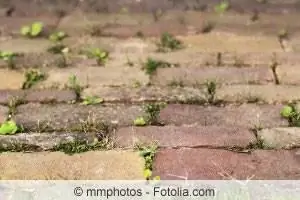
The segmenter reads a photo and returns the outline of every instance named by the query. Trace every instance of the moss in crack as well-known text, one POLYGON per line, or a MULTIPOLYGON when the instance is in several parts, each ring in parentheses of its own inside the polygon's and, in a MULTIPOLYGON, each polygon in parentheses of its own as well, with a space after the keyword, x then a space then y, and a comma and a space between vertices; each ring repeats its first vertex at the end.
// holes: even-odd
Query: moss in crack
POLYGON ((90 142, 86 140, 82 140, 76 139, 72 141, 68 142, 61 143, 52 148, 51 151, 60 151, 70 155, 87 152, 87 151, 104 150, 112 149, 114 147, 110 137, 106 136, 99 139, 100 138, 95 138, 93 142, 91 144, 90 142))
POLYGON ((20 143, 15 142, 15 143, 4 144, 0 144, 0 153, 5 152, 36 152, 41 151, 41 148, 39 146, 26 144, 20 143))

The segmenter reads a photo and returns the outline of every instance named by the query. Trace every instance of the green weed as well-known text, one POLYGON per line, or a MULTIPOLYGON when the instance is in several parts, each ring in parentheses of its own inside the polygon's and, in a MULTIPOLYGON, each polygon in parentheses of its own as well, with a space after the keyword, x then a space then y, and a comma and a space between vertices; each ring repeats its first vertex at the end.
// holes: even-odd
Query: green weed
POLYGON ((0 135, 11 135, 15 134, 22 129, 12 120, 7 120, 1 124, 0 129, 0 135))
POLYGON ((62 42, 64 38, 65 39, 68 35, 64 32, 62 31, 58 31, 53 33, 49 36, 49 40, 52 42, 62 42))
POLYGON ((13 52, 7 51, 0 51, 0 58, 7 63, 8 67, 8 68, 13 69, 15 69, 15 59, 18 55, 18 54, 13 52))
POLYGON ((284 106, 280 112, 281 117, 282 117, 288 120, 290 126, 295 127, 300 127, 300 113, 297 109, 295 105, 292 104, 284 106))
POLYGON ((167 33, 163 33, 160 39, 160 41, 157 45, 158 49, 156 50, 159 52, 166 52, 178 50, 183 48, 183 42, 177 39, 171 34, 167 33))
POLYGON ((91 49, 88 53, 88 57, 91 58, 95 58, 97 62, 98 65, 101 66, 105 65, 105 64, 108 60, 109 56, 109 52, 105 50, 103 50, 99 48, 93 48, 95 49, 91 49))
POLYGON ((33 38, 41 36, 43 29, 43 23, 39 22, 35 22, 30 25, 27 25, 22 27, 20 32, 21 32, 22 35, 30 38, 33 38))
POLYGON ((155 73, 157 69, 158 68, 162 68, 171 67, 171 64, 170 63, 159 60, 151 59, 153 58, 148 58, 142 69, 146 71, 144 72, 149 75, 151 75, 155 73))
POLYGON ((222 1, 218 4, 216 5, 214 9, 216 13, 221 14, 222 14, 228 10, 230 5, 229 6, 229 2, 224 0, 225 1, 222 1))
POLYGON ((87 96, 83 98, 82 106, 83 105, 92 105, 99 104, 104 102, 104 99, 100 98, 96 96, 87 96))
POLYGON ((39 70, 32 69, 25 71, 25 81, 22 86, 22 89, 28 89, 30 88, 38 82, 42 81, 46 79, 46 77, 45 73, 39 71, 39 70))
POLYGON ((137 126, 151 125, 158 126, 164 125, 163 123, 159 121, 159 116, 161 109, 162 109, 167 105, 164 103, 151 103, 143 106, 143 111, 144 109, 145 116, 139 117, 138 118, 134 120, 134 125, 137 126))
POLYGON ((75 75, 71 75, 68 80, 68 82, 67 87, 73 90, 74 90, 75 94, 76 92, 77 100, 79 100, 80 99, 82 90, 83 90, 83 88, 80 84, 76 76, 75 75))

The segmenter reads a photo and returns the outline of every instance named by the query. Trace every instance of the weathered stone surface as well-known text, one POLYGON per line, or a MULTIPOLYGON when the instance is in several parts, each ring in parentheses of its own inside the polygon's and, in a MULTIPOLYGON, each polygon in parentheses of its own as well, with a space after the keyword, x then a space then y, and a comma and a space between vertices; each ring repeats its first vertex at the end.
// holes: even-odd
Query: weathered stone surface
POLYGON ((106 85, 112 85, 116 86, 125 85, 132 85, 136 80, 144 84, 149 83, 149 78, 140 68, 132 67, 128 67, 124 66, 124 60, 123 62, 123 66, 117 65, 117 66, 106 64, 109 66, 103 67, 93 67, 83 66, 74 68, 54 69, 47 71, 48 76, 47 80, 37 86, 40 88, 47 88, 52 87, 55 83, 55 85, 59 85, 63 87, 68 81, 68 79, 71 75, 75 75, 77 78, 79 83, 84 86, 88 85, 90 87, 106 85))
POLYGON ((235 105, 231 105, 224 107, 220 107, 208 106, 208 107, 193 105, 182 105, 176 104, 174 105, 169 105, 165 108, 161 110, 160 115, 160 119, 164 122, 168 124, 182 125, 185 124, 194 124, 207 126, 211 125, 240 126, 244 126, 250 128, 254 128, 255 126, 259 126, 263 128, 286 126, 288 125, 287 120, 281 118, 280 113, 282 106, 280 105, 259 105, 251 104, 235 105))
POLYGON ((55 90, 47 89, 45 90, 28 90, 26 95, 24 99, 27 102, 36 102, 41 103, 54 102, 59 103, 64 102, 68 102, 76 100, 76 94, 74 90, 55 90))
POLYGON ((97 124, 105 123, 109 125, 112 124, 116 124, 120 126, 132 125, 134 119, 139 116, 143 114, 142 110, 140 106, 129 106, 121 104, 107 105, 92 105, 88 106, 75 104, 64 104, 52 105, 40 104, 28 103, 30 104, 22 105, 17 107, 17 113, 14 118, 18 124, 22 124, 26 130, 42 132, 48 130, 88 130, 93 127, 97 124))
POLYGON ((266 147, 279 149, 282 148, 289 148, 300 147, 300 128, 294 127, 290 127, 288 128, 276 128, 264 129, 258 132, 257 134, 264 143, 266 147))
POLYGON ((49 40, 43 39, 36 39, 32 40, 24 38, 23 39, 19 38, 17 39, 13 39, 2 42, 1 41, 0 48, 6 51, 9 51, 21 53, 38 53, 45 52, 47 49, 51 44, 49 40))
POLYGON ((23 73, 17 72, 19 71, 14 71, 6 69, 0 69, 0 80, 4 80, 6 81, 1 81, 0 85, 0 89, 19 89, 21 88, 23 83, 25 80, 23 73))
POLYGON ((9 109, 7 107, 1 106, 0 107, 0 122, 1 124, 4 120, 5 121, 6 118, 8 114, 9 109))
POLYGON ((184 148, 182 149, 172 149, 160 150, 156 155, 154 163, 154 175, 158 175, 165 180, 176 180, 180 179, 199 180, 236 179, 242 179, 242 180, 251 178, 255 180, 300 180, 300 162, 299 155, 297 155, 295 151, 275 151, 257 150, 249 154, 242 154, 223 150, 205 149, 194 149, 184 148))
POLYGON ((133 148, 135 143, 150 143, 156 141, 160 147, 231 147, 236 146, 241 147, 245 147, 256 140, 254 135, 249 129, 233 126, 230 127, 226 126, 191 126, 187 127, 183 126, 169 126, 159 127, 151 126, 149 127, 132 127, 120 128, 116 133, 116 145, 122 147, 126 147, 133 148))
POLYGON ((188 87, 166 87, 144 86, 140 86, 138 87, 89 87, 83 91, 83 96, 98 96, 102 98, 107 102, 139 102, 156 101, 179 102, 185 102, 196 101, 201 102, 206 98, 204 94, 201 89, 188 87))
POLYGON ((296 101, 300 99, 299 86, 287 85, 229 85, 220 87, 216 91, 216 98, 221 99, 227 102, 261 102, 259 101, 270 103, 296 101))
POLYGON ((271 69, 264 67, 243 68, 229 67, 203 67, 199 68, 193 67, 189 67, 182 66, 184 67, 170 68, 159 68, 156 74, 151 81, 154 84, 163 85, 167 85, 174 81, 182 82, 184 85, 188 85, 203 84, 208 80, 214 80, 220 84, 238 84, 257 83, 261 83, 261 84, 270 82, 274 82, 272 73, 271 69))
POLYGON ((281 84, 300 84, 300 80, 299 75, 300 77, 299 67, 296 65, 292 66, 284 65, 283 66, 279 66, 277 70, 276 69, 278 76, 279 80, 281 84))
POLYGON ((2 153, 0 156, 0 176, 2 180, 143 180, 143 173, 144 161, 136 152, 124 151, 94 151, 70 156, 60 152, 48 153, 50 152, 23 154, 25 153, 2 153))
POLYGON ((50 133, 21 133, 14 135, 4 135, 0 137, 0 147, 9 150, 13 149, 21 145, 34 148, 33 150, 36 151, 44 151, 53 149, 53 148, 62 143, 75 141, 87 141, 88 143, 92 143, 96 137, 94 134, 83 133, 79 133, 63 132, 64 133, 56 132, 52 132, 50 133))
POLYGON ((72 90, 56 90, 52 89, 40 90, 28 89, 30 90, 0 90, 0 104, 8 104, 12 100, 18 100, 22 102, 23 103, 31 102, 46 103, 54 103, 69 102, 75 100, 76 100, 76 95, 74 91, 72 90))
POLYGON ((213 32, 209 34, 202 34, 193 36, 183 37, 179 37, 183 41, 185 45, 190 46, 190 51, 199 50, 206 52, 282 52, 280 45, 275 37, 253 36, 246 36, 223 32, 217 32, 215 33, 213 32))

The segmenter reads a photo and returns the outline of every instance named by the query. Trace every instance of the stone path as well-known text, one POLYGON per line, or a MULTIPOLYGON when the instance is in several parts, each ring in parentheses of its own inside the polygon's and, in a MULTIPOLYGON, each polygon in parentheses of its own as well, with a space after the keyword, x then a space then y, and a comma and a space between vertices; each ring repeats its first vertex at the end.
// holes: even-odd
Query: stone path
MULTIPOLYGON (((245 1, 232 1, 232 10, 220 16, 211 11, 187 10, 168 10, 157 22, 153 22, 153 16, 148 13, 138 14, 133 11, 126 14, 97 14, 92 11, 86 12, 88 3, 79 5, 78 9, 73 12, 64 4, 59 6, 69 12, 56 25, 57 29, 70 35, 62 42, 71 49, 66 58, 59 54, 52 54, 46 51, 52 43, 45 37, 28 39, 19 34, 20 26, 40 20, 46 25, 45 30, 51 31, 57 21, 52 12, 42 15, 27 14, 22 11, 21 3, 16 5, 16 11, 10 16, 1 15, 0 19, 2 24, 0 50, 21 53, 14 59, 15 68, 9 68, 5 60, 0 60, 0 123, 11 118, 20 128, 16 134, 0 135, 0 179, 144 179, 145 169, 152 169, 152 175, 166 179, 300 179, 300 128, 290 126, 289 122, 279 115, 283 106, 291 102, 297 105, 300 99, 300 78, 298 69, 300 44, 299 25, 294 22, 299 16, 296 5, 289 3, 280 5, 276 2, 262 6, 258 21, 251 22, 251 9, 261 5, 245 1), (156 52, 156 43, 164 31, 174 34, 184 44, 184 48, 167 53, 156 52), (98 66, 95 59, 86 57, 82 52, 92 47, 103 48, 109 51, 109 58, 104 66, 98 66), (172 67, 158 67, 151 76, 142 69, 148 58, 166 62, 172 67), (31 88, 21 88, 28 79, 24 74, 33 68, 46 76, 40 81, 31 80, 31 88), (155 147, 159 149, 149 151, 156 154, 149 164, 139 155, 138 148, 155 147), (148 114, 154 116, 151 124, 142 127, 134 126, 134 120, 148 114), (282 29, 287 29, 290 37, 283 42, 288 45, 289 50, 280 44, 277 33, 282 29), (163 102, 167 104, 156 112, 145 112, 144 105, 151 105, 156 102, 163 102), (216 25, 210 33, 200 33, 207 21, 216 21, 216 25), (288 11, 285 15, 272 15, 284 8, 288 11), (75 75, 76 81, 70 82, 70 75, 75 75), (138 32, 145 37, 136 37, 138 32), (154 123, 156 115, 159 123, 154 123)), ((213 1, 202 1, 210 8, 213 1)), ((1 7, 5 12, 8 4, 1 7)), ((112 3, 110 10, 117 9, 112 3)), ((142 8, 135 5, 136 10, 142 8)))

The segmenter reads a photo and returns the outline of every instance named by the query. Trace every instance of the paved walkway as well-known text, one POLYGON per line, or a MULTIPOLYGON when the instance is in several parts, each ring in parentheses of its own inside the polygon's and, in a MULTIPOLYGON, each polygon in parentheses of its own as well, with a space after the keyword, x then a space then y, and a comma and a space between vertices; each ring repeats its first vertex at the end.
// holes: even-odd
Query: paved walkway
MULTIPOLYGON (((50 16, 20 17, 20 7, 14 15, 1 18, 4 24, 1 37, 0 50, 24 54, 15 58, 13 68, 9 68, 6 61, 0 60, 0 121, 4 122, 9 115, 23 129, 15 134, 0 136, 0 179, 144 179, 145 169, 152 168, 153 176, 159 176, 163 179, 268 179, 300 179, 300 128, 290 127, 289 122, 280 116, 281 109, 286 103, 299 101, 300 79, 298 67, 300 46, 299 27, 294 21, 299 18, 297 11, 284 15, 272 15, 267 12, 260 14, 257 21, 251 22, 251 12, 241 13, 230 11, 220 17, 211 12, 203 13, 196 11, 169 11, 155 23, 151 15, 130 13, 118 16, 98 14, 73 12, 64 17, 57 26, 59 30, 67 32, 70 36, 62 42, 71 49, 66 58, 59 54, 50 54, 46 49, 53 44, 44 37, 31 39, 24 38, 18 34, 20 26, 40 20, 50 29, 56 23, 56 19, 50 16), (165 53, 157 53, 155 41, 165 31, 175 34, 184 43, 184 48, 173 52, 165 53), (97 66, 96 59, 84 57, 82 52, 92 47, 106 48, 110 53, 105 66, 97 66), (158 67, 152 75, 146 74, 142 67, 149 57, 169 63, 171 67, 158 67), (154 141, 159 146, 153 161, 147 162, 138 154, 136 147, 153 146, 154 141), (157 115, 162 127, 155 124, 140 127, 134 126, 134 120, 147 114, 157 115), (154 101, 167 102, 166 106, 155 112, 146 113, 142 106, 154 101), (44 74, 45 78, 38 81, 24 77, 24 73, 32 68, 44 74), (210 33, 202 33, 203 27, 209 21, 216 21, 216 25, 210 33), (286 27, 290 36, 287 40, 279 40, 277 33, 286 27), (23 83, 29 81, 31 87, 22 90, 23 83), (70 75, 76 75, 77 81, 70 83, 70 75), (69 153, 85 152, 80 154, 68 155, 58 151, 69 153), (145 38, 135 37, 138 33, 145 38), (206 85, 207 81, 211 81, 211 85, 206 85)), ((268 10, 278 11, 276 5, 268 10)), ((238 9, 237 3, 233 3, 233 8, 238 9)))

